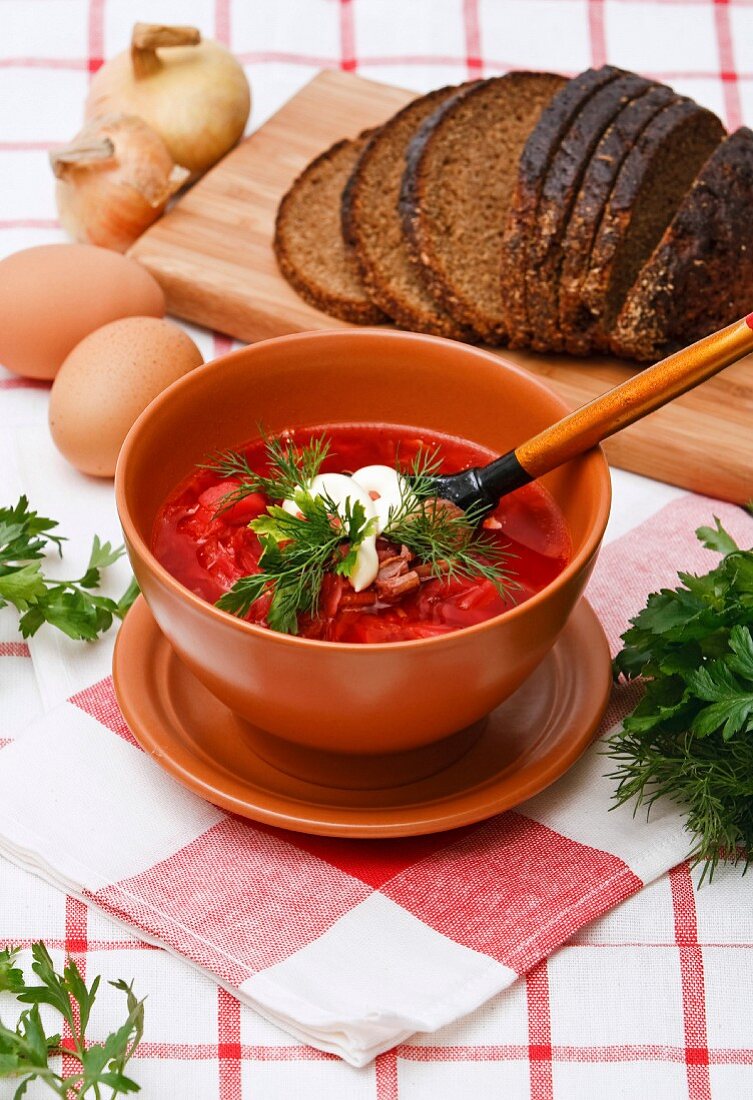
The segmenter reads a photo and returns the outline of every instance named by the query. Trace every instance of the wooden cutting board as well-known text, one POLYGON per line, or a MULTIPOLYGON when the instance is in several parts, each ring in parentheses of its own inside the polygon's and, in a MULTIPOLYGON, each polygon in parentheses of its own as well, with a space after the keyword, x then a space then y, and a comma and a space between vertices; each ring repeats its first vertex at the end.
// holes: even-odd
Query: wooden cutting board
MULTIPOLYGON (((334 141, 380 123, 411 99, 413 93, 337 71, 322 71, 267 122, 225 158, 139 239, 130 253, 153 273, 165 289, 170 313, 250 342, 297 331, 350 326, 305 304, 279 274, 271 246, 275 214, 280 199, 302 167, 334 141)), ((742 504, 753 497, 753 357, 748 357, 701 387, 607 441, 605 447, 612 464, 692 490, 742 504)), ((572 408, 582 404, 631 375, 631 366, 617 361, 503 351, 498 353, 542 377, 572 408)))

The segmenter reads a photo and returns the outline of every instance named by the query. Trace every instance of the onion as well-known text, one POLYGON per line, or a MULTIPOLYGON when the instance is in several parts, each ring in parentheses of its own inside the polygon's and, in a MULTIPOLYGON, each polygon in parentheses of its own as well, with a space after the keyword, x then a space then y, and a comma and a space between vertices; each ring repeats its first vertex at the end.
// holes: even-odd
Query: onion
POLYGON ((242 67, 229 51, 212 40, 202 40, 197 28, 136 23, 134 27, 131 47, 106 63, 93 78, 86 104, 86 118, 114 111, 140 116, 162 136, 175 162, 186 166, 195 178, 222 157, 241 137, 250 112, 250 89, 242 67))
POLYGON ((67 147, 51 152, 50 161, 57 180, 56 197, 59 216, 64 229, 77 241, 125 252, 149 225, 159 217, 170 198, 189 178, 188 170, 175 164, 162 138, 141 119, 123 115, 110 115, 93 119, 67 147))

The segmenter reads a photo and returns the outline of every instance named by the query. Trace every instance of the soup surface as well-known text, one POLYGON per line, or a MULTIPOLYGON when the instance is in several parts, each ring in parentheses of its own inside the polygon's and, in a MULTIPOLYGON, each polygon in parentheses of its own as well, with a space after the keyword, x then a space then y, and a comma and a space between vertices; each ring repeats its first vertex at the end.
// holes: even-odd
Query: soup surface
MULTIPOLYGON (((372 592, 354 593, 345 578, 327 574, 316 614, 299 616, 299 634, 306 638, 353 643, 393 642, 444 634, 492 618, 529 598, 553 580, 571 559, 571 544, 564 517, 548 492, 535 482, 504 498, 484 524, 485 536, 502 546, 510 557, 506 564, 512 583, 503 595, 488 578, 430 578, 397 599, 385 601, 372 592)), ((249 526, 272 502, 256 492, 221 512, 221 501, 239 484, 207 469, 198 468, 171 493, 156 517, 152 541, 153 552, 166 569, 190 590, 213 604, 242 577, 258 572, 261 543, 249 526)), ((388 425, 335 425, 292 430, 280 437, 298 446, 325 435, 331 447, 321 472, 350 472, 373 463, 407 469, 417 454, 437 448, 442 472, 454 472, 491 461, 495 454, 471 442, 422 429, 388 425)), ((268 472, 265 442, 258 438, 238 448, 255 472, 268 472)), ((270 595, 258 598, 245 618, 265 627, 270 595)))

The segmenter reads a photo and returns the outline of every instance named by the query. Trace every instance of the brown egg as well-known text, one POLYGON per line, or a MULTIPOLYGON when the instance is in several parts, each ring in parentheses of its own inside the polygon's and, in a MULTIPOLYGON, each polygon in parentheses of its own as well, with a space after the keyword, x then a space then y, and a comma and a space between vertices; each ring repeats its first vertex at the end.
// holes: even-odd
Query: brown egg
POLYGON ((163 317, 165 310, 164 295, 158 283, 141 265, 117 253, 90 245, 74 244, 53 244, 33 247, 10 255, 0 262, 0 363, 15 373, 33 378, 52 379, 67 355, 85 336, 104 325, 119 318, 139 316, 163 317))
POLYGON ((101 477, 113 477, 119 451, 130 427, 150 402, 171 383, 203 363, 201 352, 187 334, 171 322, 150 317, 133 317, 112 322, 85 337, 66 358, 57 375, 50 394, 49 422, 53 441, 64 456, 82 472, 101 477))

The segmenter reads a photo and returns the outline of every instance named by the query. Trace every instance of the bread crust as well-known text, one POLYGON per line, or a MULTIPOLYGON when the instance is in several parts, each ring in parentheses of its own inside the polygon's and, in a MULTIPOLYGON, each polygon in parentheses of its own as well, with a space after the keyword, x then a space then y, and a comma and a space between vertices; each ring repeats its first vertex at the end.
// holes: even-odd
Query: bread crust
POLYGON ((610 350, 618 356, 644 361, 655 360, 731 323, 751 310, 750 288, 753 284, 753 131, 743 126, 721 143, 702 168, 668 228, 640 272, 623 305, 611 335, 610 350))
POLYGON ((594 94, 624 72, 613 66, 604 66, 599 69, 590 69, 569 80, 547 105, 527 140, 521 155, 516 183, 503 234, 500 279, 510 347, 523 347, 528 345, 530 338, 526 300, 524 273, 526 269, 529 240, 535 226, 536 211, 547 170, 556 150, 576 115, 594 94))
POLYGON ((724 128, 712 113, 684 97, 662 110, 644 130, 624 161, 606 206, 591 252, 588 271, 581 288, 582 302, 589 315, 588 321, 592 350, 604 351, 609 349, 611 329, 622 303, 615 300, 616 289, 623 276, 623 253, 634 225, 642 213, 642 203, 655 203, 652 184, 657 172, 681 171, 675 208, 669 211, 665 224, 659 229, 658 238, 672 217, 697 172, 724 135, 724 128), (704 138, 693 159, 683 155, 668 162, 668 151, 674 143, 694 135, 704 138))
POLYGON ((563 255, 562 241, 580 185, 593 153, 604 132, 625 105, 649 89, 650 82, 635 74, 629 73, 620 76, 593 95, 578 113, 555 153, 546 175, 537 209, 535 230, 530 239, 526 271, 526 297, 528 320, 531 330, 530 346, 536 350, 559 351, 565 349, 559 325, 559 280, 563 255))
MULTIPOLYGON (((344 163, 343 186, 358 155, 372 134, 372 130, 361 133, 355 140, 345 139, 337 142, 314 159, 297 177, 281 201, 277 212, 273 245, 278 265, 283 276, 303 299, 315 308, 345 321, 357 324, 377 324, 387 319, 383 311, 371 300, 362 284, 355 263, 350 261, 343 241, 333 243, 342 245, 344 264, 353 263, 352 278, 353 293, 345 294, 328 285, 313 268, 308 267, 295 248, 298 243, 294 221, 303 213, 304 197, 308 190, 317 186, 317 172, 326 171, 341 158, 344 163)), ((324 239, 320 239, 321 249, 326 250, 329 243, 324 239)), ((337 232, 340 232, 338 195, 337 232)), ((332 255, 332 240, 327 254, 332 255)))
POLYGON ((585 355, 591 351, 590 314, 581 301, 581 287, 589 268, 591 250, 609 196, 623 162, 644 129, 664 107, 680 99, 667 85, 653 85, 623 108, 603 135, 592 156, 582 180, 562 242, 563 255, 559 284, 559 324, 566 350, 572 354, 585 355))

